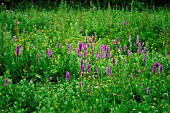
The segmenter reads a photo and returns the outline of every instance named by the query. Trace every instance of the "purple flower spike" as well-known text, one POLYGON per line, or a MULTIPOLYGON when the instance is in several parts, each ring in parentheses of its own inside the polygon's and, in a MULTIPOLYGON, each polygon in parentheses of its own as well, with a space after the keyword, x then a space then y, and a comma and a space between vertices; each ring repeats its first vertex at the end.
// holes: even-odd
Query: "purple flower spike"
POLYGON ((158 63, 157 61, 155 64, 155 65, 157 68, 159 64, 158 63))
POLYGON ((130 47, 132 47, 132 42, 130 42, 130 47))
POLYGON ((52 76, 50 76, 50 83, 52 80, 52 76))
POLYGON ((30 83, 32 83, 32 79, 30 79, 30 83))
POLYGON ((152 67, 152 71, 155 75, 156 71, 156 67, 155 63, 152 67))
POLYGON ((109 60, 111 58, 112 54, 112 52, 110 52, 110 54, 108 56, 109 60))
POLYGON ((140 54, 140 47, 138 47, 138 54, 140 54))
POLYGON ((136 39, 136 43, 138 46, 139 40, 139 35, 137 35, 136 39))
POLYGON ((162 72, 163 68, 163 65, 161 63, 159 68, 160 72, 162 72))
POLYGON ((112 61, 113 66, 115 64, 115 60, 113 56, 112 61))
POLYGON ((143 51, 145 54, 146 50, 146 47, 144 47, 143 51))
POLYGON ((6 85, 9 84, 8 78, 4 78, 6 79, 4 81, 6 85))
POLYGON ((84 64, 81 64, 81 68, 82 76, 84 76, 85 69, 84 68, 84 64))
POLYGON ((69 81, 70 77, 70 75, 68 71, 66 73, 66 81, 69 81))
POLYGON ((118 43, 118 37, 116 37, 116 46, 118 43))
POLYGON ((16 56, 18 56, 20 52, 20 46, 16 46, 16 56))
POLYGON ((107 46, 106 46, 106 53, 107 55, 109 51, 109 47, 107 46))
POLYGON ((125 44, 124 46, 124 51, 125 53, 127 48, 125 44))
POLYGON ((109 75, 110 75, 110 67, 109 65, 106 69, 106 74, 109 75))
POLYGON ((79 82, 80 87, 82 87, 82 82, 79 82))
POLYGON ((105 59, 106 58, 106 54, 104 53, 103 52, 102 59, 105 59))
POLYGON ((86 60, 86 55, 87 55, 86 51, 84 51, 84 57, 86 60))
POLYGON ((98 74, 98 68, 96 68, 96 74, 98 74))
POLYGON ((91 67, 90 66, 90 62, 88 62, 88 73, 90 73, 91 67))
POLYGON ((52 54, 49 47, 48 49, 48 57, 52 57, 52 54))
POLYGON ((86 35, 86 42, 88 42, 88 35, 86 35))
POLYGON ((99 51, 96 55, 96 59, 99 60, 100 58, 100 53, 99 51))
POLYGON ((129 49, 128 51, 128 55, 129 57, 131 53, 129 49))
POLYGON ((146 90, 147 95, 150 91, 150 87, 147 87, 146 90))

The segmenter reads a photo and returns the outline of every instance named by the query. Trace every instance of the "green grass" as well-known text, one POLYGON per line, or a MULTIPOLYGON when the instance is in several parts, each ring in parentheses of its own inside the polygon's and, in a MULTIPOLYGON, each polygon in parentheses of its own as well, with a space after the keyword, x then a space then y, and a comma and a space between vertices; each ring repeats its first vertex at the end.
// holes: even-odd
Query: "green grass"
POLYGON ((161 9, 157 11, 149 10, 141 12, 136 11, 132 13, 124 10, 108 9, 109 10, 94 9, 77 9, 67 8, 61 5, 57 10, 43 10, 39 11, 35 8, 22 11, 17 10, 11 11, 1 10, 0 17, 0 85, 0 112, 74 112, 97 112, 130 112, 134 113, 145 112, 159 112, 168 113, 170 106, 170 98, 169 94, 170 90, 170 61, 168 53, 170 50, 169 44, 170 40, 169 28, 170 30, 170 14, 168 10, 161 9), (139 37, 139 42, 143 44, 140 48, 140 55, 137 51, 139 47, 136 43, 137 34, 139 37), (76 51, 82 45, 78 43, 83 43, 87 49, 82 48, 81 52, 79 57, 76 51), (83 62, 85 70, 83 78, 82 76, 81 62, 83 62), (156 62, 158 62, 155 74, 152 70, 156 62), (70 75, 69 81, 66 81, 66 72, 68 71, 70 75), (110 65, 110 75, 107 75, 106 68, 110 65), (16 47, 20 46, 20 52, 16 56, 16 47), (96 54, 100 51, 100 57, 97 61, 96 54), (105 45, 104 52, 101 52, 101 46, 105 45), (52 57, 49 57, 48 49, 52 52, 52 57), (161 63, 163 67, 163 71, 159 71, 161 63), (88 64, 90 61, 90 72, 88 72, 88 64), (131 36, 132 47, 128 38, 131 36), (142 53, 143 48, 146 47, 146 52, 142 53), (110 49, 108 54, 106 50, 107 46, 110 49), (132 51, 129 57, 127 50, 132 51), (118 37, 118 44, 116 44, 116 37, 118 37), (149 93, 145 90, 150 87, 149 93), (124 46, 128 47, 124 52, 124 46), (84 58, 84 52, 88 53, 84 58), (108 57, 111 52, 112 55, 109 59, 108 57), (146 61, 144 61, 144 55, 146 55, 146 61), (5 83, 5 79, 8 79, 8 83, 5 83), (88 41, 86 41, 86 34, 88 37, 88 41), (69 47, 72 47, 69 54, 69 47), (112 63, 113 59, 115 59, 115 63, 112 63), (127 21, 127 25, 123 24, 127 21), (106 58, 102 57, 106 54, 106 58), (14 35, 14 40, 11 39, 14 35), (82 86, 79 85, 82 81, 82 86), (98 73, 96 71, 97 67, 98 73))

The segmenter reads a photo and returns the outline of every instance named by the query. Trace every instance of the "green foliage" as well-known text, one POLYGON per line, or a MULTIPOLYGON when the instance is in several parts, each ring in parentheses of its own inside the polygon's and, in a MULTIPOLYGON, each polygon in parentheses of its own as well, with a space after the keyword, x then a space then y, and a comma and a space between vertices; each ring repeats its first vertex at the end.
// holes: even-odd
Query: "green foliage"
MULTIPOLYGON (((18 9, 13 11, 11 10, 7 11, 3 9, 0 15, 0 88, 0 112, 87 112, 169 112, 169 90, 170 60, 168 55, 170 36, 168 31, 170 20, 170 13, 166 10, 154 10, 144 9, 141 13, 137 10, 133 10, 133 12, 129 12, 123 9, 122 10, 112 9, 102 10, 96 7, 75 10, 66 3, 68 2, 62 2, 59 6, 58 10, 49 10, 44 9, 40 11, 33 5, 26 10, 22 11, 18 9), (81 63, 83 63, 85 68, 84 77, 82 77, 82 68, 81 63), (70 79, 66 82, 66 72, 68 71, 70 75, 70 79), (110 76, 107 75, 106 68, 110 65, 110 76), (139 41, 141 45, 136 44, 137 36, 139 36, 139 41), (158 62, 158 67, 153 71, 156 62, 158 62), (100 51, 100 57, 98 60, 96 56, 100 51), (124 44, 128 48, 124 52, 124 44), (90 61, 90 71, 88 71, 88 65, 90 61), (143 48, 146 47, 146 51, 142 53, 143 48), (162 64, 164 70, 159 70, 162 64), (82 43, 82 50, 78 52, 82 43), (118 37, 118 42, 116 45, 116 37, 118 37), (129 57, 127 50, 131 51, 129 57), (105 49, 102 53, 101 46, 105 49), (20 50, 18 54, 17 50, 18 46, 20 50), (106 48, 109 47, 108 54, 106 48), (147 87, 151 90, 146 91, 147 87), (137 51, 140 47, 140 53, 137 51), (86 51, 86 57, 83 55, 86 51), (108 58, 111 52, 112 56, 108 58), (143 59, 146 54, 146 60, 143 59), (105 54, 107 58, 103 58, 105 54), (85 39, 88 35, 88 40, 85 39), (132 41, 132 46, 129 45, 132 41), (115 61, 113 64, 113 57, 115 61), (131 36, 131 42, 129 39, 131 36)), ((94 6, 92 1, 91 6, 94 6)))

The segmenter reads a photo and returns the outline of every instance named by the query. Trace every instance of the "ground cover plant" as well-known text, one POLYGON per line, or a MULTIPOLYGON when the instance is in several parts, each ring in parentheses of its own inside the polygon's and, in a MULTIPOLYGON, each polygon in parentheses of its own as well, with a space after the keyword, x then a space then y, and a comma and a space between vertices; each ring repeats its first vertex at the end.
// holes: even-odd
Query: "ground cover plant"
POLYGON ((142 12, 135 11, 132 13, 128 11, 108 8, 106 11, 95 7, 83 9, 78 9, 68 8, 66 3, 61 3, 58 9, 54 10, 42 10, 38 11, 35 6, 23 11, 17 10, 7 10, 1 4, 0 23, 0 85, 0 112, 77 112, 131 112, 139 113, 152 112, 159 112, 168 113, 170 110, 170 58, 169 53, 170 49, 169 45, 170 41, 170 14, 168 9, 159 9, 156 11, 153 9, 147 9, 142 12))

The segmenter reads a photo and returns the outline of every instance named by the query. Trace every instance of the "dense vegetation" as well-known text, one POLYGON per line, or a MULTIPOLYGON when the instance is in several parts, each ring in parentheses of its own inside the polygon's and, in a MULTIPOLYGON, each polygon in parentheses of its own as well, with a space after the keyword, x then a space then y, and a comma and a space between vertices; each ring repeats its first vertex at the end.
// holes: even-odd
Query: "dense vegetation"
POLYGON ((119 9, 109 7, 105 10, 97 7, 75 9, 68 6, 66 2, 62 2, 57 9, 53 10, 40 9, 32 4, 27 10, 21 11, 21 9, 7 10, 5 4, 1 4, 0 23, 0 100, 0 112, 58 112, 116 112, 159 112, 168 113, 170 110, 170 98, 169 94, 170 90, 170 57, 169 53, 170 49, 169 42, 170 44, 170 13, 168 9, 157 8, 157 10, 153 9, 142 9, 142 13, 135 8, 132 13, 127 9, 117 10, 119 9))

